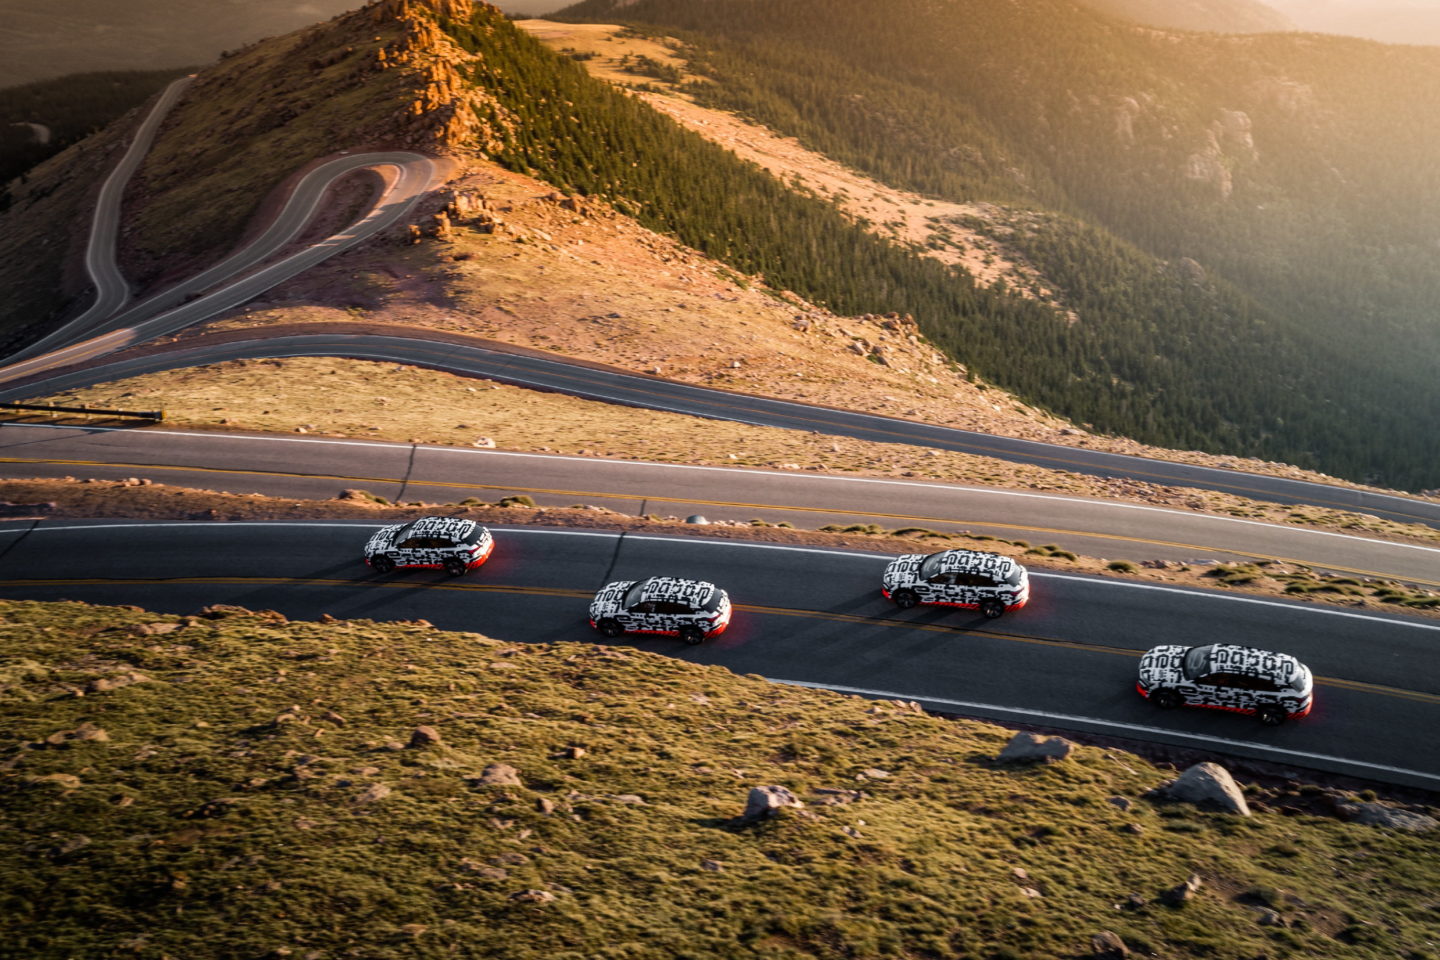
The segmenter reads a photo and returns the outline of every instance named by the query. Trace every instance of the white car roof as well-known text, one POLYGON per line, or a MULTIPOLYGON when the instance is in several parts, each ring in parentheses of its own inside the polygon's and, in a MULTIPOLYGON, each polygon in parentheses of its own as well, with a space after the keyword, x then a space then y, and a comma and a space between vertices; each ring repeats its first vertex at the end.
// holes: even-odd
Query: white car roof
POLYGON ((639 602, 652 602, 682 601, 695 606, 702 606, 717 588, 712 584, 707 582, 667 577, 656 577, 644 582, 639 598, 639 602))
POLYGON ((1305 669, 1296 658, 1291 655, 1233 644, 1212 644, 1209 656, 1208 668, 1212 673, 1216 671, 1276 679, 1290 679, 1305 669))
POLYGON ((444 537, 459 541, 465 540, 477 525, 474 520, 457 517, 423 517, 412 522, 409 527, 399 532, 407 537, 444 537))
POLYGON ((959 549, 954 549, 941 552, 933 557, 937 573, 991 573, 1006 576, 1021 566, 1011 558, 1001 555, 987 552, 959 549))

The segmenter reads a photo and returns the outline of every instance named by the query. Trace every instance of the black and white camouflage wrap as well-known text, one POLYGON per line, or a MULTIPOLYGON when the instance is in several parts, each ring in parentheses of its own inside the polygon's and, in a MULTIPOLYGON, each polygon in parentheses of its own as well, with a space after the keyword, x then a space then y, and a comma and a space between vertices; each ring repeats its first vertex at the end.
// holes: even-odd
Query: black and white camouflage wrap
POLYGON ((937 604, 964 607, 977 607, 987 601, 998 600, 1010 609, 1022 608, 1029 598, 1028 572, 1012 558, 992 553, 956 549, 929 555, 917 554, 902 555, 888 564, 882 576, 882 591, 888 599, 899 590, 911 590, 922 604, 937 604))
POLYGON ((465 517, 425 517, 406 523, 391 524, 375 532, 366 543, 364 553, 367 563, 373 563, 379 557, 386 557, 397 567, 443 567, 447 561, 458 560, 470 567, 483 563, 493 548, 493 538, 488 529, 465 517))
POLYGON ((1291 655, 1233 644, 1213 644, 1199 647, 1163 645, 1150 649, 1141 657, 1137 690, 1151 699, 1161 690, 1174 691, 1185 705, 1253 714, 1270 707, 1277 708, 1287 717, 1302 716, 1309 712, 1313 696, 1313 678, 1310 670, 1291 655))
POLYGON ((608 584, 597 593, 589 608, 590 624, 598 627, 601 621, 614 620, 626 633, 678 634, 687 627, 694 627, 707 636, 719 635, 728 625, 732 609, 728 594, 709 582, 667 577, 654 577, 643 581, 619 581, 608 584))

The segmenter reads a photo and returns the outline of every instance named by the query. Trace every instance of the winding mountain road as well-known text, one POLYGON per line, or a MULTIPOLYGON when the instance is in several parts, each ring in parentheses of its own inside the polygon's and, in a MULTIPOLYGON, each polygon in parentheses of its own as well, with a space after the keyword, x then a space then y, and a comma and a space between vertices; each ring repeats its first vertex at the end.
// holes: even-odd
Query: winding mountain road
POLYGON ((1112 501, 922 481, 738 468, 707 467, 413 444, 171 430, 86 428, 12 424, 0 427, 0 477, 67 476, 107 479, 142 476, 178 486, 323 500, 347 488, 361 488, 393 500, 456 502, 469 496, 491 501, 524 493, 543 505, 593 504, 626 513, 702 514, 711 519, 786 521, 807 529, 829 524, 876 523, 888 528, 910 527, 979 533, 1054 545, 1090 555, 1130 559, 1203 560, 1249 558, 1294 562, 1352 576, 1391 577, 1434 589, 1440 587, 1440 548, 1391 542, 1316 530, 1112 501))
POLYGON ((738 609, 726 635, 695 648, 665 638, 627 638, 617 643, 789 682, 920 702, 931 709, 1186 746, 1431 789, 1440 788, 1440 745, 1414 732, 1440 727, 1440 677, 1414 666, 1432 660, 1440 623, 1069 575, 1037 574, 1029 607, 993 622, 970 612, 929 608, 901 611, 879 597, 879 575, 887 558, 856 552, 534 527, 496 528, 497 550, 485 567, 457 580, 430 571, 378 577, 361 564, 360 549, 373 523, 110 524, 49 522, 0 525, 0 597, 142 604, 163 612, 188 613, 216 601, 276 610, 296 618, 427 619, 440 628, 468 630, 515 642, 594 641, 585 619, 586 602, 605 581, 660 573, 709 579, 728 589, 738 609), (1270 646, 1301 656, 1317 674, 1316 708, 1308 718, 1271 729, 1245 717, 1192 710, 1158 712, 1133 691, 1138 655, 1156 642, 1201 643, 1226 640, 1270 646))
MULTIPOLYGON (((982 455, 1090 475, 1128 477, 1163 484, 1215 490, 1275 503, 1316 506, 1369 514, 1394 521, 1440 527, 1440 503, 1338 486, 1143 458, 992 435, 881 416, 724 391, 626 372, 613 368, 488 341, 482 345, 440 335, 428 340, 417 330, 406 336, 320 333, 279 338, 264 335, 130 357, 116 362, 76 368, 18 386, 2 385, 7 376, 0 371, 0 399, 44 395, 131 376, 234 359, 309 356, 335 356, 411 364, 597 400, 730 421, 808 431, 872 441, 912 444, 982 455)), ((161 318, 168 332, 196 319, 173 322, 161 318)), ((181 308, 201 308, 205 300, 181 308)))

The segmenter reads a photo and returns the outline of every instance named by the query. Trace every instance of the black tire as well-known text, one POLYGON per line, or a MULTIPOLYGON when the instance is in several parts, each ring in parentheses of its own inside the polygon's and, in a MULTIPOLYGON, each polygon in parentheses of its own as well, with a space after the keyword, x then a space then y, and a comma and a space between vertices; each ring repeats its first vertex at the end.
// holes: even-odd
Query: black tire
POLYGON ((444 561, 443 567, 446 573, 453 577, 463 576, 468 571, 468 565, 462 560, 458 558, 449 558, 444 561))
POLYGON ((606 618, 597 622, 596 628, 601 635, 610 639, 614 639, 623 635, 625 631, 622 625, 616 620, 610 618, 606 618))
POLYGON ((1150 697, 1151 702, 1160 709, 1167 710, 1174 709, 1182 705, 1183 699, 1177 691, 1166 689, 1161 689, 1153 692, 1150 697))
POLYGON ((1259 707, 1256 714, 1258 720, 1263 724, 1267 726, 1278 726, 1284 723, 1287 718, 1286 712, 1278 706, 1270 705, 1259 707))
POLYGON ((396 567, 395 562, 387 556, 383 555, 378 555, 371 558, 369 562, 372 568, 378 573, 383 575, 388 574, 394 571, 396 567))
POLYGON ((983 616, 989 619, 994 619, 998 618, 1004 614, 1006 608, 1004 602, 994 599, 984 601, 980 604, 979 609, 983 616))
POLYGON ((918 596, 913 590, 905 589, 901 589, 893 592, 891 596, 892 602, 902 609, 907 609, 915 607, 919 602, 918 596))
POLYGON ((684 626, 679 631, 679 638, 686 643, 690 645, 697 645, 703 642, 705 635, 698 627, 692 626, 684 626))

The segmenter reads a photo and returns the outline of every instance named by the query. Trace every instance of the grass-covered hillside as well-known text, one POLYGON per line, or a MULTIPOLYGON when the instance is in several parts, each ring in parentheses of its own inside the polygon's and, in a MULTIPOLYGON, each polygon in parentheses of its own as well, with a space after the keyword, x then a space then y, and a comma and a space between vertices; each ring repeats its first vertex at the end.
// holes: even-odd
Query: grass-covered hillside
POLYGON ((1172 775, 1118 750, 1084 747, 1054 765, 999 765, 993 759, 1011 735, 995 726, 930 718, 906 706, 787 687, 619 647, 584 644, 517 645, 413 623, 288 623, 273 615, 216 611, 209 617, 162 617, 136 608, 12 602, 0 603, 0 721, 7 736, 0 764, 0 945, 9 957, 361 958, 471 957, 560 958, 864 957, 1037 958, 1090 956, 1093 935, 1108 929, 1138 953, 1167 957, 1433 957, 1440 930, 1437 834, 1403 834, 1294 811, 1325 806, 1320 788, 1247 789, 1256 812, 1247 819, 1143 798, 1172 775), (807 804, 750 827, 737 824, 751 786, 785 785, 807 804), (1198 875, 1199 891, 1183 906, 1166 905, 1161 894, 1198 875))

